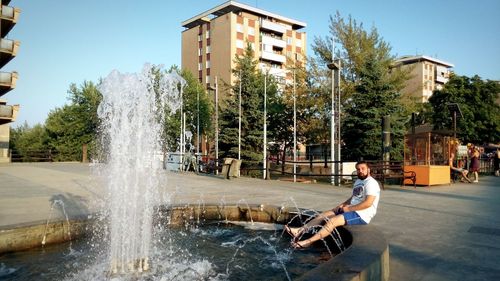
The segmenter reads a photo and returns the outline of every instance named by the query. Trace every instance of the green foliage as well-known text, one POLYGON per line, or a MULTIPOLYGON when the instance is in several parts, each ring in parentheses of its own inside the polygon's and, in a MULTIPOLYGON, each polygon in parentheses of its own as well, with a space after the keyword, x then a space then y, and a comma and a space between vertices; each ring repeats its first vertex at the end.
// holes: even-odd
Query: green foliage
POLYGON ((9 149, 11 149, 15 155, 16 158, 21 158, 25 161, 32 161, 37 159, 30 158, 35 155, 39 155, 48 153, 49 149, 49 144, 48 146, 49 139, 46 130, 41 124, 37 124, 31 128, 26 122, 24 124, 16 128, 10 128, 10 136, 9 149))
MULTIPOLYGON (((283 157, 288 149, 293 149, 293 138, 294 98, 295 100, 296 132, 297 142, 305 143, 312 140, 319 133, 324 132, 318 128, 316 115, 317 110, 318 100, 311 98, 310 88, 307 82, 308 74, 304 65, 288 59, 287 66, 288 72, 293 80, 285 85, 282 92, 277 91, 277 93, 268 99, 268 103, 270 140, 279 145, 283 151, 283 157)), ((278 83, 273 80, 273 85, 278 83)))
MULTIPOLYGON (((193 147, 196 147, 196 137, 198 122, 198 113, 199 115, 199 125, 200 135, 208 135, 211 133, 212 129, 211 117, 213 113, 213 106, 207 92, 191 72, 185 69, 180 72, 174 65, 167 73, 179 72, 181 77, 187 82, 182 90, 182 112, 185 113, 186 119, 186 131, 191 131, 193 135, 192 143, 193 147), (199 106, 199 113, 198 110, 198 104, 199 106)), ((167 151, 175 151, 179 150, 181 127, 181 110, 180 108, 174 112, 167 112, 164 123, 165 129, 165 138, 167 151)))
POLYGON ((57 151, 57 157, 53 160, 60 161, 80 161, 82 153, 82 144, 89 144, 89 154, 92 156, 95 152, 96 146, 95 142, 97 130, 99 125, 99 119, 97 115, 97 108, 102 98, 102 96, 93 82, 86 81, 79 87, 72 83, 68 92, 71 103, 60 108, 55 109, 50 112, 46 121, 45 126, 49 140, 49 147, 57 151))
MULTIPOLYGON (((257 61, 253 59, 253 51, 249 43, 243 55, 235 57, 236 66, 233 72, 238 78, 227 97, 226 104, 221 112, 220 121, 219 147, 222 157, 232 157, 237 158, 238 154, 238 136, 239 114, 239 92, 241 83, 241 106, 242 110, 241 127, 241 158, 249 162, 262 162, 263 133, 264 80, 265 76, 257 70, 257 61)), ((273 78, 267 77, 267 87, 266 89, 268 102, 274 100, 277 92, 277 85, 273 78)))
POLYGON ((500 105, 496 103, 500 90, 500 85, 494 81, 483 81, 478 75, 471 78, 464 76, 452 75, 450 79, 443 89, 435 91, 428 101, 431 107, 430 116, 435 129, 453 129, 452 113, 448 109, 447 105, 450 103, 458 103, 464 118, 457 118, 457 135, 463 142, 468 143, 482 144, 487 143, 497 143, 500 139, 500 105))
MULTIPOLYGON (((392 148, 391 155, 392 159, 401 159, 404 127, 412 105, 399 94, 408 76, 408 70, 393 67, 395 59, 390 53, 391 49, 390 45, 381 38, 376 28, 372 27, 370 31, 366 31, 362 24, 358 24, 350 15, 345 21, 338 12, 334 17, 330 17, 330 27, 331 37, 321 38, 314 38, 313 49, 317 57, 313 62, 312 72, 325 75, 330 72, 321 67, 332 61, 331 49, 333 36, 341 47, 336 49, 335 57, 342 59, 341 86, 342 133, 343 149, 343 160, 372 159, 381 159, 381 116, 391 115, 392 135, 392 148)), ((331 84, 331 80, 323 80, 317 88, 324 92, 327 88, 325 84, 331 84)))

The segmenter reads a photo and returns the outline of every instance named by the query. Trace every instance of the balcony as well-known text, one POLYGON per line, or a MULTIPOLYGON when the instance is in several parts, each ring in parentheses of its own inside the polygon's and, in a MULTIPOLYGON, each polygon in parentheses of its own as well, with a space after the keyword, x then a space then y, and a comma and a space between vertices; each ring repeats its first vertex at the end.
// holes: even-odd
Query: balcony
POLYGON ((0 96, 4 95, 6 93, 15 88, 18 76, 17 72, 11 72, 13 73, 7 72, 0 72, 0 96))
POLYGON ((20 13, 20 9, 4 5, 2 5, 1 8, 0 18, 1 22, 1 36, 2 38, 6 36, 17 22, 20 13))
POLYGON ((283 34, 286 32, 286 27, 276 23, 262 19, 261 20, 260 24, 261 24, 260 28, 263 29, 264 29, 278 33, 283 34))
POLYGON ((434 72, 435 76, 435 80, 437 84, 438 83, 444 84, 448 82, 449 78, 450 71, 445 67, 443 66, 437 65, 434 72))
POLYGON ((19 110, 19 105, 8 105, 0 104, 0 125, 6 124, 11 122, 15 121, 17 114, 19 110))
POLYGON ((286 47, 286 43, 284 40, 270 36, 266 35, 262 35, 262 44, 271 45, 282 49, 286 47))
POLYGON ((10 40, 1 38, 0 43, 0 68, 6 65, 9 61, 15 57, 19 48, 20 42, 18 41, 10 40))
POLYGON ((286 59, 284 55, 279 54, 267 51, 262 51, 260 57, 260 58, 265 60, 277 62, 281 63, 285 63, 286 61, 286 59))

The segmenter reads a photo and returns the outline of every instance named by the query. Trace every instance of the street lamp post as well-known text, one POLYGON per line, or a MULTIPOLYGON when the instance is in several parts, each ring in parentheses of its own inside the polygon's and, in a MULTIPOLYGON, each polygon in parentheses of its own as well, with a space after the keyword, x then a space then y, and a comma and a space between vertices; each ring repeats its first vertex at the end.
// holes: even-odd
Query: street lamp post
POLYGON ((294 182, 296 182, 297 154, 296 148, 297 150, 296 131, 296 71, 294 67, 293 72, 293 122, 293 146, 294 144, 293 151, 293 159, 294 163, 293 166, 294 182))
POLYGON ((239 80, 239 112, 238 131, 238 160, 241 160, 241 130, 242 112, 242 99, 241 95, 242 89, 242 82, 241 69, 239 73, 240 75, 239 80))
POLYGON ((215 174, 218 175, 218 139, 219 135, 218 120, 218 83, 217 76, 215 76, 215 100, 216 114, 215 119, 216 117, 215 124, 216 122, 215 140, 216 138, 215 153, 216 153, 215 158, 215 164, 216 168, 215 170, 215 174))
POLYGON ((264 122, 263 127, 264 131, 263 142, 263 179, 267 179, 267 72, 264 77, 264 113, 263 120, 264 122))
POLYGON ((215 174, 218 175, 218 135, 219 131, 218 124, 218 87, 217 76, 215 76, 215 88, 210 86, 208 87, 209 89, 214 91, 215 93, 215 166, 216 166, 215 170, 215 174))
POLYGON ((179 139, 180 144, 180 148, 179 150, 180 154, 179 158, 180 164, 180 171, 183 171, 184 169, 183 163, 184 157, 184 138, 183 113, 183 102, 182 89, 181 91, 181 95, 180 100, 181 98, 180 113, 180 141, 179 139))
POLYGON ((200 111, 199 90, 197 87, 197 140, 196 147, 197 161, 198 159, 199 152, 200 136, 200 111))
POLYGON ((340 59, 336 60, 333 58, 334 54, 334 51, 332 51, 332 62, 327 65, 331 72, 331 77, 332 81, 331 88, 331 152, 331 161, 333 161, 331 167, 331 184, 333 184, 338 187, 340 183, 339 177, 340 169, 339 170, 340 152, 340 73, 341 63, 340 59), (335 99, 335 89, 337 92, 337 99, 335 99), (336 110, 338 115, 337 120, 336 119, 336 110), (336 109, 335 103, 337 103, 337 107, 336 109))

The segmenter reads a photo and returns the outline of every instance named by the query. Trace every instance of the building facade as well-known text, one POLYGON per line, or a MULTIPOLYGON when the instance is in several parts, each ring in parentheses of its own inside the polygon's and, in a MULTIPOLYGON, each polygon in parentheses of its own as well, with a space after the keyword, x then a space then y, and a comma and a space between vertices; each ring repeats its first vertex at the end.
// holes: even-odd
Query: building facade
POLYGON ((259 62, 259 69, 275 76, 281 80, 291 79, 291 75, 287 74, 286 65, 289 59, 301 62, 305 61, 306 47, 306 33, 298 30, 307 27, 305 23, 275 14, 234 1, 229 1, 182 22, 184 29, 182 33, 182 68, 191 71, 205 87, 214 86, 216 76, 219 83, 223 82, 232 85, 236 79, 232 72, 235 67, 234 59, 236 55, 242 55, 248 43, 253 47, 255 57, 259 62))
POLYGON ((427 56, 407 56, 396 60, 397 66, 411 69, 410 78, 407 82, 403 92, 405 94, 416 97, 419 101, 424 103, 428 101, 434 90, 440 90, 448 80, 454 66, 453 64, 427 56))
MULTIPOLYGON (((9 148, 10 132, 10 123, 15 121, 17 113, 19 109, 19 105, 7 105, 7 101, 3 97, 6 93, 15 88, 17 77, 17 72, 8 72, 0 71, 0 162, 10 162, 9 148)), ((10 0, 1 0, 0 13, 0 32, 1 36, 0 43, 0 68, 2 68, 12 59, 16 56, 20 43, 18 41, 7 39, 8 34, 15 25, 21 11, 17 8, 9 6, 10 0)))

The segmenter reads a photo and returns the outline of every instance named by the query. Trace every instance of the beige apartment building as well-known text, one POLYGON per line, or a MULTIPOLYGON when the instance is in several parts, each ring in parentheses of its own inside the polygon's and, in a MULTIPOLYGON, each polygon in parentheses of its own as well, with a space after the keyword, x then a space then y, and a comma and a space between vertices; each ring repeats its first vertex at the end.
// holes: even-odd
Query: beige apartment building
MULTIPOLYGON (((7 105, 7 101, 1 97, 14 88, 15 88, 17 77, 17 72, 8 72, 0 71, 0 163, 5 162, 10 162, 9 148, 10 134, 10 123, 15 121, 17 113, 19 109, 19 105, 7 105)), ((10 0, 1 0, 0 13, 0 32, 1 36, 0 41, 0 69, 4 67, 9 61, 15 57, 20 44, 18 41, 7 39, 8 34, 16 23, 20 13, 20 9, 9 6, 10 0)))
POLYGON ((216 76, 219 84, 224 83, 233 85, 236 78, 231 72, 235 65, 234 60, 236 55, 242 55, 248 43, 254 50, 255 57, 259 62, 259 69, 275 76, 282 81, 291 79, 291 75, 286 68, 287 60, 301 63, 305 60, 306 48, 306 33, 298 30, 307 27, 305 23, 253 7, 233 1, 229 1, 182 22, 184 29, 182 33, 182 68, 190 70, 206 88, 214 85, 216 76))
POLYGON ((418 100, 424 103, 428 101, 434 90, 440 90, 444 84, 448 82, 451 70, 454 66, 453 64, 427 56, 407 56, 396 60, 397 65, 406 68, 411 68, 410 78, 407 82, 405 88, 403 89, 403 93, 418 98, 418 100))

